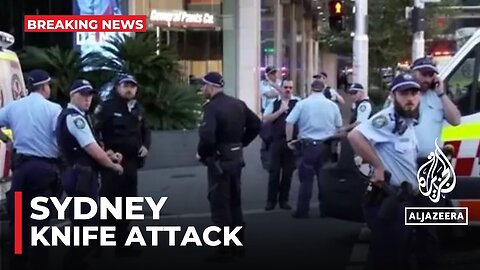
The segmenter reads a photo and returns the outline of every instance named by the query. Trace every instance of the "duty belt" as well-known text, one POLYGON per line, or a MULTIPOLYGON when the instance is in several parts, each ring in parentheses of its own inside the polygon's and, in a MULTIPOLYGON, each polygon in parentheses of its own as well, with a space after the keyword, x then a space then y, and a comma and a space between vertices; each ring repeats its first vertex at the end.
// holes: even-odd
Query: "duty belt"
POLYGON ((321 140, 305 139, 301 139, 301 141, 302 145, 306 146, 315 145, 321 145, 325 143, 325 140, 321 140))

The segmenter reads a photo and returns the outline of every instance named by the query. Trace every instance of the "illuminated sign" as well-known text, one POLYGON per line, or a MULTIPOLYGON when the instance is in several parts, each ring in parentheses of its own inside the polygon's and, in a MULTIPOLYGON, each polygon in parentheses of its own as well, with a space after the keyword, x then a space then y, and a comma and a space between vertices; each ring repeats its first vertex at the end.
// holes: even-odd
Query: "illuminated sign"
POLYGON ((215 16, 209 13, 191 13, 184 11, 166 11, 152 10, 150 14, 150 23, 156 26, 178 27, 182 27, 186 28, 191 27, 215 27, 215 16))

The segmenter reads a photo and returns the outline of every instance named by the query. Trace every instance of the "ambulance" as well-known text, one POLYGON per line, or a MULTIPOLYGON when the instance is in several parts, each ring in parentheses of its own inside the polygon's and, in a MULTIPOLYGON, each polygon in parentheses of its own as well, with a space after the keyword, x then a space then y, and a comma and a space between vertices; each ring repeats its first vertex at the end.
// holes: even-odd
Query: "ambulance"
MULTIPOLYGON (((27 93, 19 60, 16 54, 8 48, 14 44, 14 37, 7 33, 0 31, 0 108, 6 105, 10 102, 26 95, 27 93)), ((11 183, 10 178, 11 174, 10 165, 10 156, 11 144, 0 140, 0 215, 5 209, 5 205, 6 193, 9 189, 11 183)), ((1 131, 11 139, 12 139, 12 134, 11 130, 2 127, 1 131)))

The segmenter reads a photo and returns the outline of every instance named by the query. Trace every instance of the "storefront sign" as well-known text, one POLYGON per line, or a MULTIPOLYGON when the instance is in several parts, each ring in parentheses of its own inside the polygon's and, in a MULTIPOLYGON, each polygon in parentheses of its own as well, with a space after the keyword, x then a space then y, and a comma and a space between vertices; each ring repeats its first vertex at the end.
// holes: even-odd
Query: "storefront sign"
POLYGON ((178 27, 190 28, 191 27, 215 27, 215 18, 213 14, 207 13, 191 13, 184 11, 166 11, 152 10, 150 16, 150 21, 153 25, 157 26, 178 27))

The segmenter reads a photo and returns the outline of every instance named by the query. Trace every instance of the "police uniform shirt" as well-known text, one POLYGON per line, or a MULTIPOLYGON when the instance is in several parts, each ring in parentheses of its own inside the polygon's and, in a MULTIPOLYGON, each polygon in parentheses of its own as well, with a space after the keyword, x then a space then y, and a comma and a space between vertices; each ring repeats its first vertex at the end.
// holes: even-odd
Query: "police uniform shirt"
MULTIPOLYGON (((276 100, 276 96, 275 98, 269 98, 265 96, 265 94, 272 90, 276 90, 275 88, 271 86, 268 80, 262 80, 260 88, 261 90, 261 100, 262 108, 265 109, 276 100)), ((277 80, 275 84, 280 87, 281 85, 281 80, 277 80)))
MULTIPOLYGON (((441 98, 439 98, 434 90, 429 90, 426 92, 421 94, 419 112, 420 116, 418 125, 415 126, 415 130, 419 145, 419 157, 426 158, 429 154, 431 152, 435 150, 435 139, 440 140, 444 117, 444 112, 441 98)), ((441 145, 440 141, 436 142, 441 145)))
POLYGON ((68 130, 75 138, 81 147, 84 148, 93 143, 96 142, 95 138, 89 125, 85 117, 85 113, 72 104, 68 104, 68 108, 74 109, 80 114, 69 114, 66 118, 66 125, 68 130))
POLYGON ((57 145, 55 133, 57 119, 62 110, 61 106, 48 100, 38 93, 32 92, 31 94, 18 100, 13 101, 0 110, 0 126, 5 126, 12 129, 14 138, 13 143, 14 147, 18 153, 22 154, 48 158, 56 158, 60 155, 57 145))
POLYGON ((372 108, 371 104, 368 100, 364 100, 357 106, 359 107, 354 109, 356 109, 356 122, 360 122, 360 123, 368 120, 372 111, 372 108))
POLYGON ((299 133, 298 138, 303 139, 323 140, 333 136, 342 125, 342 119, 339 108, 333 101, 329 100, 320 92, 314 92, 307 98, 298 102, 285 121, 291 124, 298 124, 299 133))
POLYGON ((392 175, 390 185, 399 187, 403 181, 407 181, 412 184, 414 188, 418 187, 418 182, 416 178, 417 170, 417 166, 416 161, 418 148, 417 147, 417 142, 413 126, 415 119, 404 119, 400 118, 395 122, 394 106, 392 106, 381 111, 368 120, 363 122, 354 129, 360 132, 372 145, 377 155, 384 166, 385 170, 389 171, 392 175), (396 127, 404 126, 404 133, 395 131, 396 127), (401 122, 401 125, 396 124, 401 122))

